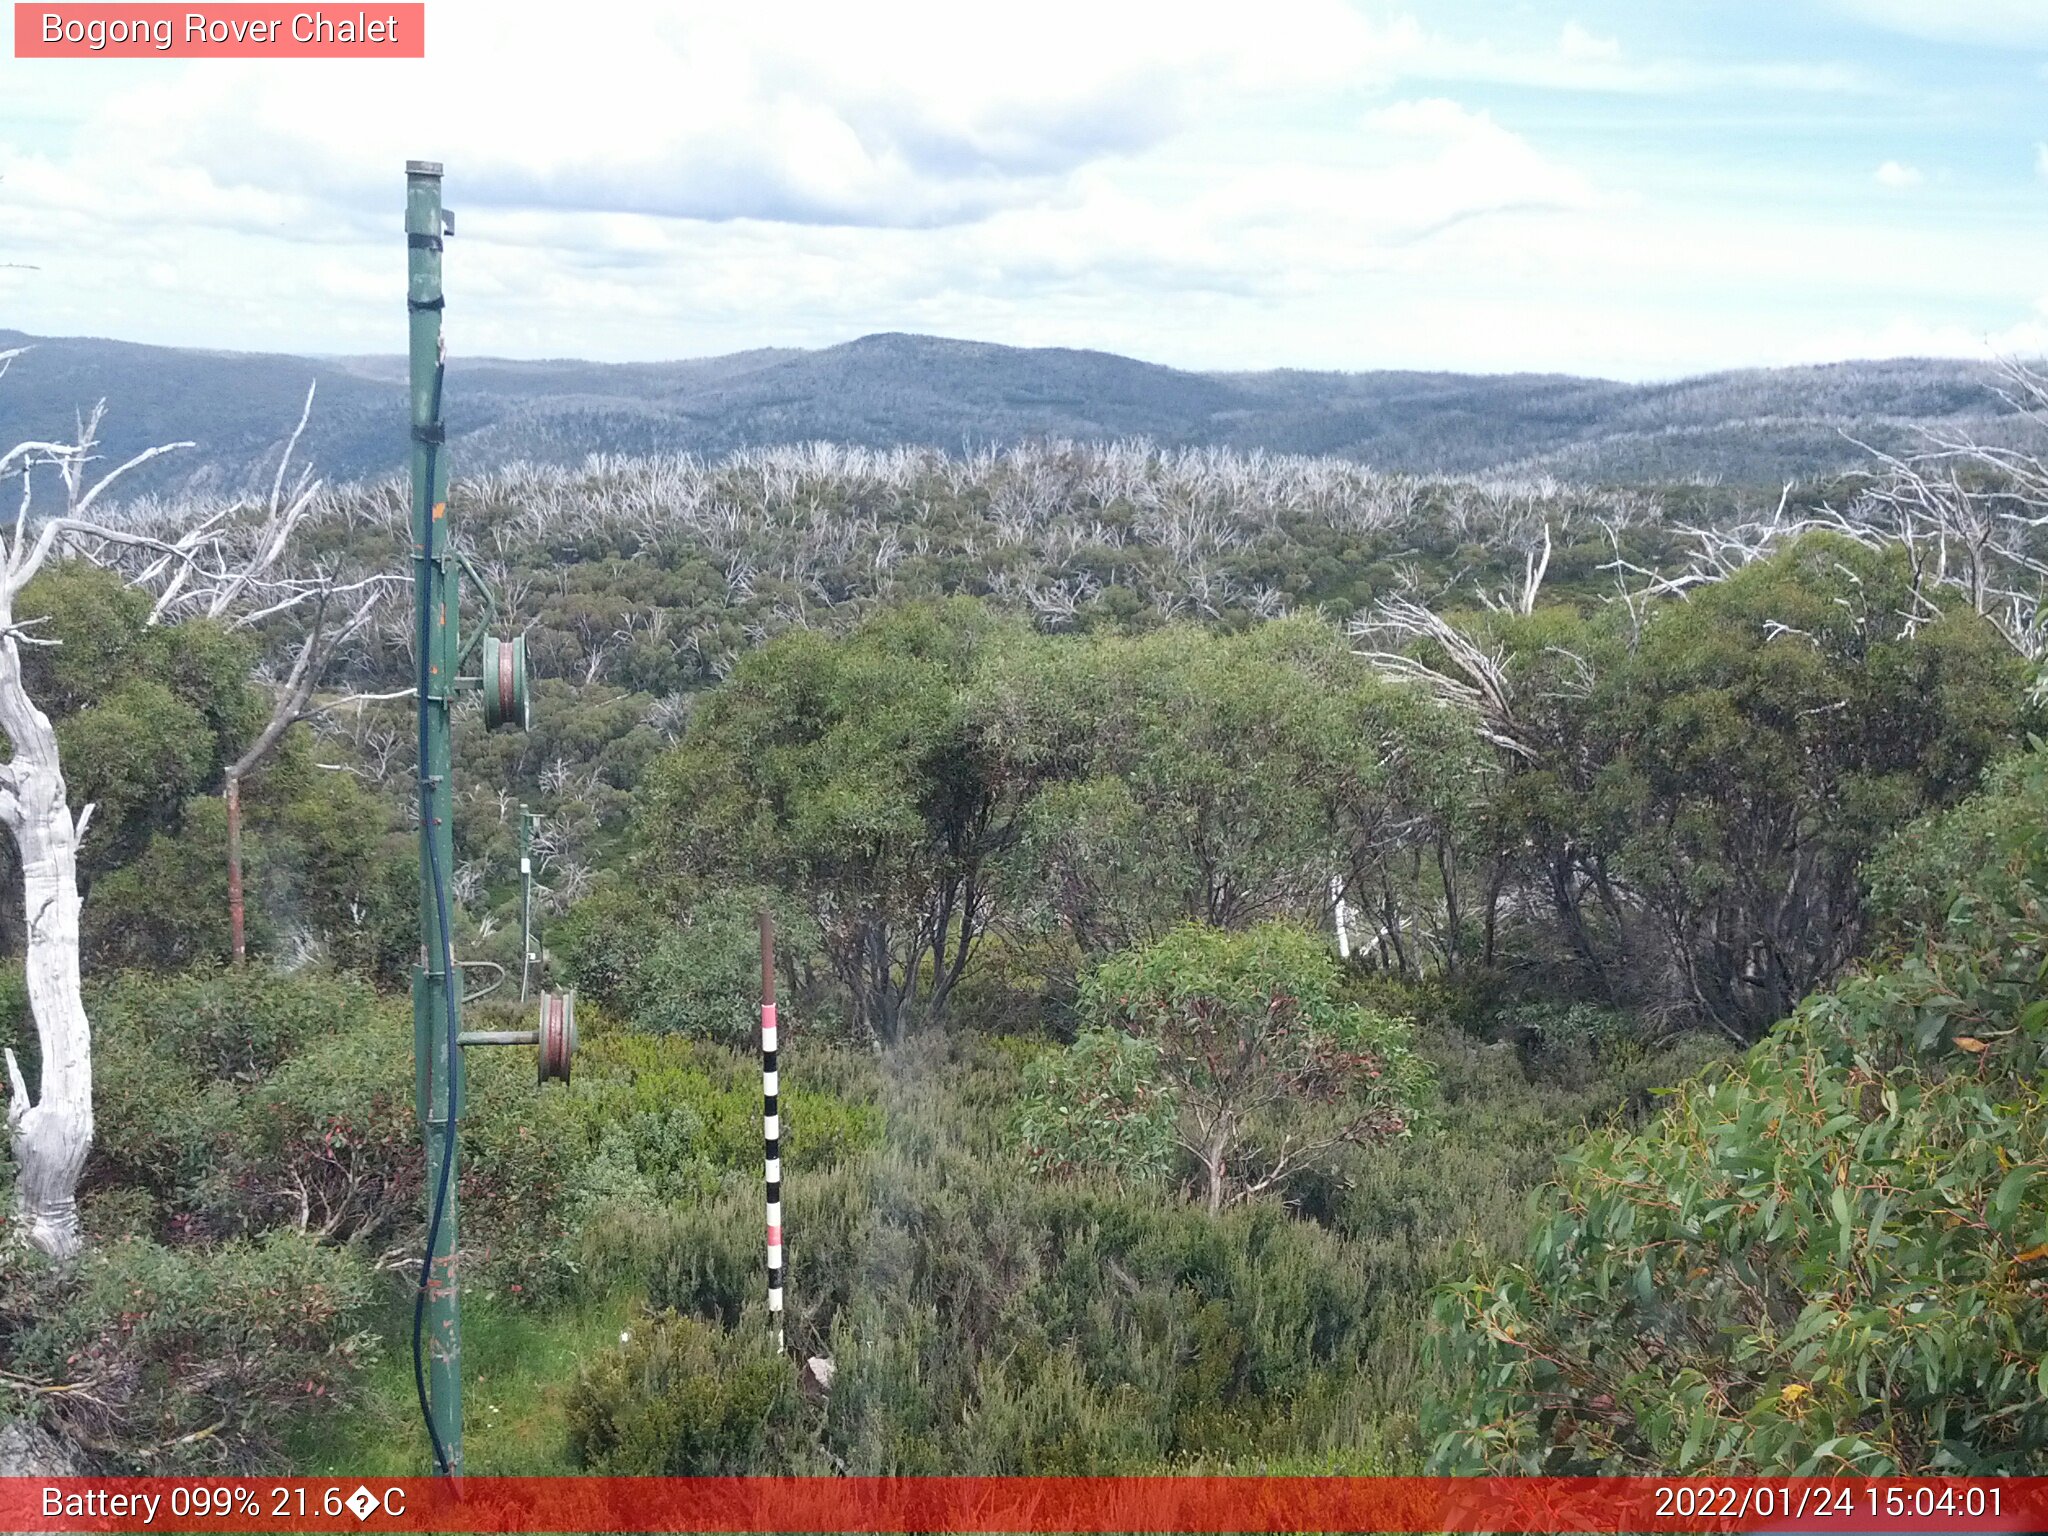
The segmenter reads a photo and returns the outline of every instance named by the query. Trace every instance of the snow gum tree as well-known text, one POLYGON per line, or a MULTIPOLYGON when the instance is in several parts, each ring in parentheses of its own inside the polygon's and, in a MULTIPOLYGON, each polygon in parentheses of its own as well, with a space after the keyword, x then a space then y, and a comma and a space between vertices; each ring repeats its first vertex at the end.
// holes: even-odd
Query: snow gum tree
MULTIPOLYGON (((99 418, 96 411, 70 443, 27 441, 0 453, 0 484, 19 480, 19 500, 13 527, 0 543, 0 727, 12 752, 0 769, 0 817, 19 854, 23 882, 26 986, 39 1046, 39 1084, 33 1095, 13 1048, 4 1051, 9 1080, 8 1127, 17 1170, 16 1198, 21 1237, 55 1259, 73 1257, 82 1245, 75 1193, 93 1134, 91 1033, 81 993, 78 848, 92 815, 92 805, 71 810, 54 726, 23 683, 22 647, 36 643, 34 621, 16 622, 15 607, 24 588, 63 546, 151 545, 173 560, 188 558, 197 541, 172 545, 88 521, 84 515, 120 475, 176 445, 152 448, 86 486, 99 418), (65 513, 31 523, 32 492, 37 470, 53 471, 65 494, 65 513)), ((0 353, 0 372, 11 355, 0 353)))

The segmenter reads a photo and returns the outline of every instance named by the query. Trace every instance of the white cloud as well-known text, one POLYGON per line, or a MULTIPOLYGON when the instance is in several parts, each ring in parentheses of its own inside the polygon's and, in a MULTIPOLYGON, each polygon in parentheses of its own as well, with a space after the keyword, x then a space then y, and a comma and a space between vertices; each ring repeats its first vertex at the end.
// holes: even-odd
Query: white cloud
POLYGON ((1885 160, 1875 171, 1874 178, 1880 185, 1893 189, 1907 189, 1920 185, 1925 179, 1923 173, 1918 169, 1895 160, 1885 160))
MULTIPOLYGON (((1284 360, 1307 341, 1327 364, 1331 341, 1272 317, 1343 305, 1389 276, 1407 283, 1438 260, 1472 261, 1473 242, 1515 240, 1502 224, 1581 217, 1600 204, 1593 181, 1487 115, 1440 97, 1397 101, 1354 118, 1311 158, 1252 141, 1261 117, 1255 100, 1207 133, 1085 163, 978 217, 931 226, 659 217, 642 211, 482 206, 463 212, 448 257, 454 343, 468 354, 690 356, 765 344, 816 344, 878 329, 921 329, 1007 340, 1105 346, 1207 366, 1284 360), (1199 312, 1219 317, 1213 334, 1184 329, 1199 312)), ((134 155, 68 166, 38 162, 21 190, 39 203, 27 249, 64 268, 70 295, 91 295, 89 311, 45 301, 27 328, 272 349, 388 350, 393 346, 391 173, 373 213, 323 203, 309 191, 224 186, 188 166, 134 155), (146 288, 168 266, 184 284, 176 304, 146 288), (98 208, 112 187, 122 233, 110 239, 98 208), (309 253, 299 238, 323 228, 333 237, 309 253), (203 314, 206 335, 178 330, 203 314), (182 200, 197 216, 171 218, 182 200)), ((465 210, 466 164, 450 155, 450 201, 465 210)), ((162 138, 192 134, 189 125, 164 125, 162 138)))
POLYGON ((1879 27, 1929 39, 1987 45, 2024 47, 2048 45, 2048 7, 2035 0, 1828 0, 1833 9, 1879 27))
POLYGON ((1405 231, 1403 238, 1422 238, 1450 225, 1493 213, 1538 210, 1586 210, 1598 205, 1596 190, 1585 175, 1542 154, 1523 138, 1500 126, 1489 113, 1472 111, 1446 98, 1396 102, 1369 114, 1364 124, 1369 136, 1410 146, 1412 151, 1364 173, 1371 182, 1370 203, 1384 224, 1405 231))
POLYGON ((933 0, 899 0, 885 22, 874 7, 806 0, 755 10, 667 6, 643 0, 594 8, 586 26, 565 25, 559 7, 536 0, 442 0, 431 10, 429 63, 275 65, 209 62, 205 79, 176 72, 106 104, 79 135, 95 166, 178 167, 202 202, 249 187, 280 195, 308 185, 346 191, 360 208, 382 208, 390 166, 426 151, 459 169, 472 204, 647 212, 667 216, 916 227, 972 220, 1038 196, 1083 164, 1152 147, 1221 103, 1381 78, 1416 45, 1412 26, 1375 27, 1338 0, 1275 0, 1256 29, 1218 0, 1181 8, 1168 28, 1142 8, 1075 0, 1050 0, 1001 28, 933 0))
POLYGON ((1837 64, 1720 64, 1628 56, 1619 40, 1570 21, 1546 49, 1427 33, 1412 17, 1364 12, 1341 0, 1270 0, 1253 28, 1230 0, 1189 0, 1166 26, 1152 7, 1105 0, 1044 0, 1025 18, 1002 18, 931 0, 848 6, 841 0, 798 0, 759 9, 612 0, 572 27, 544 0, 436 0, 426 62, 150 65, 103 90, 109 64, 71 65, 66 76, 88 82, 69 154, 24 155, 6 195, 32 212, 89 203, 132 226, 185 218, 250 229, 295 226, 305 239, 360 237, 383 216, 392 166, 424 153, 451 165, 450 194, 472 205, 919 229, 968 222, 1051 198, 1083 167, 1145 153, 1209 121, 1326 96, 1339 98, 1420 78, 1616 93, 1697 92, 1732 86, 1831 91, 1861 88, 1856 70, 1837 64))
POLYGON ((1931 357, 1959 357, 1985 361, 2048 356, 2048 318, 2039 313, 1989 331, 1955 324, 1930 323, 1917 317, 1899 316, 1875 324, 1819 329, 1797 337, 1782 362, 1820 362, 1860 358, 1931 357))
POLYGON ((1867 94, 1877 87, 1866 71, 1852 64, 1824 60, 1782 61, 1711 61, 1681 56, 1649 56, 1627 53, 1618 37, 1596 35, 1576 21, 1567 23, 1550 46, 1509 46, 1491 33, 1475 38, 1443 33, 1421 34, 1407 62, 1407 73, 1415 78, 1510 85, 1547 90, 1635 95, 1693 94, 1728 89, 1844 94, 1867 94))
MULTIPOLYGON (((1794 121, 1807 92, 1867 87, 1856 65, 1669 53, 1574 21, 1518 50, 1503 26, 1461 40, 1443 8, 1418 21, 1333 0, 1273 0, 1254 29, 1235 0, 1196 0, 1173 14, 1113 0, 1053 0, 1025 15, 909 0, 891 6, 799 0, 772 9, 606 2, 583 30, 542 33, 540 0, 434 0, 429 63, 148 66, 0 64, 0 258, 42 267, 0 274, 0 322, 30 330, 272 350, 392 352, 403 337, 394 252, 399 166, 409 156, 445 159, 460 235, 448 248, 452 345, 465 354, 676 358, 764 345, 818 345, 885 328, 1112 349, 1186 366, 1557 368, 1655 377, 1919 336, 1964 347, 2028 314, 2044 249, 2021 210, 1931 228, 1913 220, 1920 198, 1882 199, 1801 168, 1791 140, 1760 185, 1754 159, 1715 160, 1705 118, 1794 121), (1658 161, 1659 117, 1681 120, 1682 148, 1658 161), (1625 154, 1603 123, 1647 125, 1625 154)), ((1878 128, 1860 163, 1874 166, 1892 145, 1878 128)), ((1891 161, 1878 182, 1920 174, 1891 161)))
POLYGON ((1559 43, 1558 52, 1568 60, 1611 60, 1620 58, 1621 46, 1618 39, 1594 35, 1574 20, 1565 24, 1559 43))
MULTIPOLYGON (((653 339, 655 314, 731 316, 771 338, 757 330, 815 305, 844 315, 835 328, 874 329, 864 314, 1006 284, 1009 301, 1051 284, 1102 289, 1115 278, 1243 292, 1306 284, 1448 225, 1502 211, 1585 205, 1588 185, 1488 118, 1441 100, 1307 158, 1277 148, 1264 124, 1301 102, 1357 100, 1397 80, 1427 47, 1412 19, 1368 20, 1342 0, 1273 0, 1256 30, 1228 0, 1196 0, 1164 28, 1150 9, 1084 0, 1049 0, 1018 25, 926 0, 901 0, 884 25, 874 8, 798 0, 769 14, 638 1, 605 7, 589 27, 565 30, 541 0, 437 0, 426 63, 209 64, 204 73, 165 67, 95 101, 69 133, 10 150, 0 122, 0 216, 10 240, 61 262, 72 292, 95 291, 100 319, 58 304, 38 326, 148 334, 137 292, 173 264, 190 286, 182 310, 257 346, 310 345, 247 330, 298 310, 354 344, 381 324, 366 302, 385 272, 396 173, 410 156, 444 160, 461 230, 449 260, 526 311, 637 316, 637 347, 671 355, 704 347, 653 339)), ((550 351, 608 350, 565 334, 550 351)))
MULTIPOLYGON (((2039 242, 1981 242, 1971 229, 1916 230, 1836 211, 1804 228, 1759 212, 1678 209, 1620 196, 1526 212, 1512 206, 1517 161, 1479 125, 1431 108, 1393 113, 1362 130, 1355 162, 1263 176, 1249 164, 1181 200, 1109 166, 1083 171, 1066 199, 1004 210, 979 223, 929 230, 501 212, 466 223, 448 249, 450 346, 462 355, 678 357, 769 345, 821 345, 875 330, 914 330, 1018 344, 1098 347, 1187 367, 1558 369, 1644 379, 1745 365, 1876 355, 2040 351, 2039 242), (1492 168, 1435 191, 1460 164, 1492 168), (1951 320, 1965 302, 1988 321, 1951 320)), ((215 230, 139 232, 130 243, 73 247, 61 270, 0 274, 7 323, 33 331, 264 349, 393 353, 403 342, 402 290, 389 228, 372 243, 310 253, 275 239, 215 230), (175 296, 144 286, 158 262, 177 278, 175 296)))

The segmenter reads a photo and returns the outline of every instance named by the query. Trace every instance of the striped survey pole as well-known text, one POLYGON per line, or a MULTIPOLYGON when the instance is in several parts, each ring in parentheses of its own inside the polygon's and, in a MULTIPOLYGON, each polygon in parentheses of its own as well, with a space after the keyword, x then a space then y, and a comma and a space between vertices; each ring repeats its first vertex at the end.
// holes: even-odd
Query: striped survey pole
POLYGON ((768 1305, 778 1354, 785 1349, 783 1329, 783 1255, 779 1108, 778 1035, 774 965, 774 928, 772 914, 764 909, 759 917, 762 972, 761 1037, 763 1083, 768 1305))

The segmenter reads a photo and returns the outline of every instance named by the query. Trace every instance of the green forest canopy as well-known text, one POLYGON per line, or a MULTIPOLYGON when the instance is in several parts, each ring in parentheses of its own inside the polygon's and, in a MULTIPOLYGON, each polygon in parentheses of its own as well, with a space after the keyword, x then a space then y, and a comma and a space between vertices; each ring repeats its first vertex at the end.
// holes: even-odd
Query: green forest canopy
MULTIPOLYGON (((814 453, 715 466, 603 464, 581 479, 520 471, 470 486, 466 524, 545 670, 530 737, 459 726, 458 888, 464 956, 515 955, 517 804, 538 805, 549 966, 583 991, 590 1039, 569 1090, 538 1097, 510 1062, 479 1061, 465 1191, 475 1293, 536 1329, 627 1309, 626 1339, 583 1343, 536 1442, 478 1440, 497 1470, 1131 1471, 1170 1468, 2020 1471, 2043 1436, 2048 1173, 2037 1096, 2041 797, 2025 666, 2000 628, 1886 541, 1811 532, 1699 585, 1613 600, 1614 564, 1682 566, 1686 518, 1729 521, 1734 500, 1402 481, 1316 463, 1049 453, 979 463, 814 453), (792 1334, 839 1365, 827 1399, 804 1398, 762 1344, 751 914, 765 903, 783 918, 792 1334), (1483 705, 1443 639, 1375 627, 1376 602, 1419 591, 1491 671, 1483 705), (1523 583, 1534 529, 1556 543, 1535 601, 1476 602, 1523 583), (1532 1220, 1521 1202, 1578 1141, 1532 1220), (1341 897, 1352 959, 1329 943, 1341 897)), ((76 790, 102 800, 82 869, 102 1124, 84 1195, 95 1252, 70 1275, 11 1254, 0 1277, 0 1343, 12 1381, 90 1383, 84 1394, 12 1393, 110 1466, 275 1465, 307 1423, 366 1457, 418 1455, 380 1356, 420 1212, 402 978, 416 940, 403 711, 373 704, 296 732, 248 786, 253 968, 227 972, 220 767, 262 709, 261 645, 198 621, 160 628, 114 575, 63 565, 30 590, 55 646, 29 653, 76 790)), ((390 507, 349 489, 313 528, 308 557, 365 569, 391 557, 390 507)), ((370 687, 404 668, 402 639, 368 629, 337 681, 370 687)))

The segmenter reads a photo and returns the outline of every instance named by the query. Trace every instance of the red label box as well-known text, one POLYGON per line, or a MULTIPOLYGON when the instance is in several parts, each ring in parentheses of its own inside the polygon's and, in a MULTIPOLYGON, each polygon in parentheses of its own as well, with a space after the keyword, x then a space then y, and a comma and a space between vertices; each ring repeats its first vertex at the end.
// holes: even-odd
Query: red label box
POLYGON ((1526 1533, 1801 1536, 1989 1536, 2048 1529, 2048 1478, 1715 1478, 961 1477, 781 1477, 353 1479, 242 1478, 0 1479, 0 1530, 28 1532, 319 1532, 382 1536, 416 1533, 870 1533, 1050 1533, 1054 1536, 1109 1536, 1113 1533, 1526 1533))
POLYGON ((423 1, 356 0, 355 4, 204 3, 195 5, 96 3, 39 3, 17 0, 13 7, 15 58, 425 58, 425 6, 423 1))

